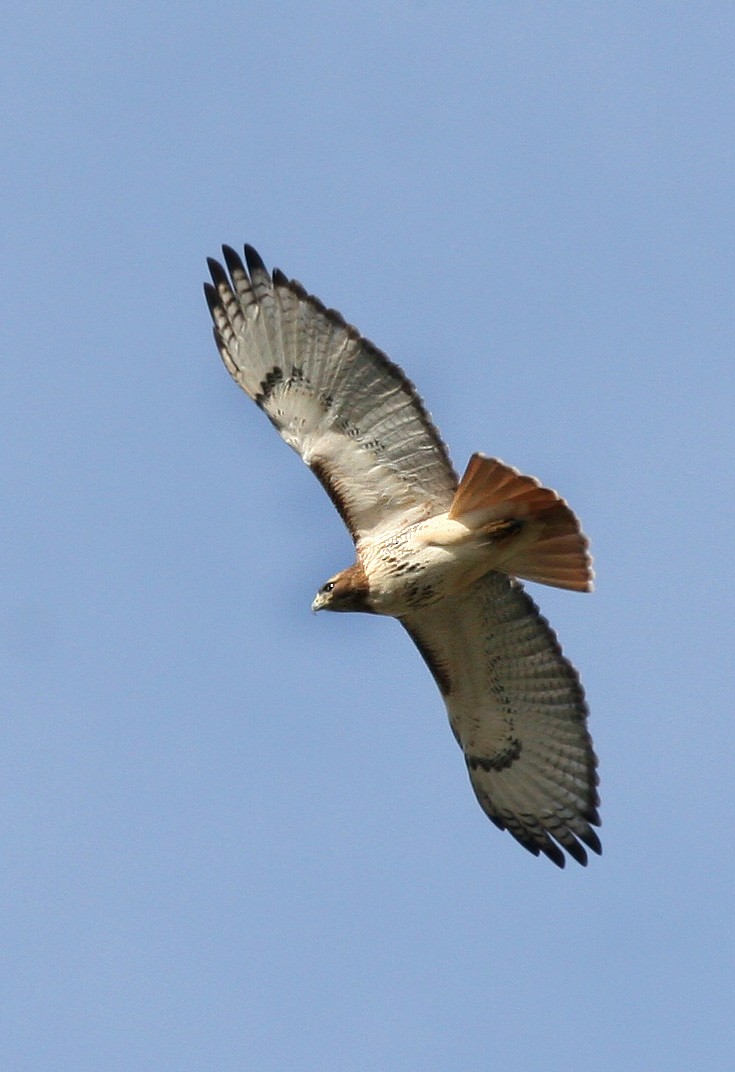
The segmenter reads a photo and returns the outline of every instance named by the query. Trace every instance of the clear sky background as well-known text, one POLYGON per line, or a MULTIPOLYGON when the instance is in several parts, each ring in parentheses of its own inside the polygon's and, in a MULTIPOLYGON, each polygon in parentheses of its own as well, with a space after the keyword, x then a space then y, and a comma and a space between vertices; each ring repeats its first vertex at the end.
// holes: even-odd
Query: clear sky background
POLYGON ((0 471, 2 475, 0 638, 0 1035, 9 1072, 324 1072, 731 1070, 735 1051, 733 720, 733 327, 735 10, 730 3, 444 3, 27 3, 6 13, 0 43, 3 97, 0 471), (309 613, 316 587, 351 559, 350 539, 318 484, 224 371, 215 350, 201 290, 206 256, 246 241, 344 315, 404 367, 424 396, 460 469, 474 449, 497 455, 563 492, 591 536, 599 584, 593 597, 530 587, 584 678, 601 770, 604 857, 561 872, 492 827, 475 802, 437 690, 408 638, 393 621, 309 613))

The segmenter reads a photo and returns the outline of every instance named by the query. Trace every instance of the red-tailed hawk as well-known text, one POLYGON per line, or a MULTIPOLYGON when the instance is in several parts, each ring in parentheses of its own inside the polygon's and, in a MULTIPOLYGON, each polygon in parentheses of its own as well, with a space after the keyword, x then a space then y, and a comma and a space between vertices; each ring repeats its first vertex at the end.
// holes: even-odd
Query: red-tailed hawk
POLYGON ((215 260, 208 261, 213 283, 204 285, 217 344, 226 368, 318 477, 351 533, 356 547, 356 562, 321 586, 313 610, 362 611, 394 616, 402 623, 427 663, 445 700, 453 733, 464 754, 470 780, 481 807, 499 828, 508 830, 528 851, 564 866, 564 849, 581 864, 588 862, 584 846, 600 853, 596 759, 586 725, 588 711, 577 672, 562 654, 555 635, 517 578, 579 591, 590 590, 592 574, 587 542, 569 506, 554 492, 496 459, 474 454, 459 482, 445 447, 417 393, 400 368, 346 322, 278 270, 270 276, 256 251, 245 245, 246 268, 232 248, 222 248, 229 275, 215 260))

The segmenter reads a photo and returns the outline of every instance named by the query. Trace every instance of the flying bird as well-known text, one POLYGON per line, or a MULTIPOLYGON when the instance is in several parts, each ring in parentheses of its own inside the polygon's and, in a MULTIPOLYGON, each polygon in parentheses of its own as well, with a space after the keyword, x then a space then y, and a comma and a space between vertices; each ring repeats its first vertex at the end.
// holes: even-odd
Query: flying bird
POLYGON ((579 677, 519 579, 577 591, 591 590, 592 573, 587 541, 573 512, 558 494, 501 461, 476 452, 459 481, 444 444, 416 390, 400 368, 339 315, 277 269, 270 275, 256 250, 245 245, 245 263, 231 247, 222 247, 227 271, 215 260, 208 261, 212 282, 204 285, 219 351, 228 371, 319 479, 353 537, 357 560, 323 584, 313 602, 313 610, 358 611, 394 616, 401 622, 426 662, 445 701, 452 730, 463 753, 474 793, 488 817, 537 857, 540 852, 562 868, 567 854, 584 866, 588 849, 600 854, 596 759, 587 727, 588 711, 579 677))

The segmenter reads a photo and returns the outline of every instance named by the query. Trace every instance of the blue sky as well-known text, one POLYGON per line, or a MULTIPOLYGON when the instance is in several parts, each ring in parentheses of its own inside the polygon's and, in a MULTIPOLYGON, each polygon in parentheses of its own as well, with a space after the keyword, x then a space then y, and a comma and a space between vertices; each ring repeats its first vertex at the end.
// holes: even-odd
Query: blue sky
POLYGON ((732 1068, 733 1047, 733 428, 733 8, 730 4, 516 3, 294 4, 28 4, 6 16, 0 50, 5 115, 2 214, 4 241, 0 444, 6 508, 1 519, 0 680, 5 691, 0 752, 0 1011, 5 1067, 15 1072, 387 1069, 404 1072, 732 1068), (419 387, 460 469, 474 449, 496 455, 562 491, 582 518, 595 554, 598 586, 591 598, 530 587, 584 677, 601 772, 604 857, 561 873, 496 830, 477 808, 432 678, 396 622, 309 613, 315 588, 351 558, 350 540, 320 487, 221 368, 201 292, 206 256, 245 241, 342 313, 402 365, 419 387))

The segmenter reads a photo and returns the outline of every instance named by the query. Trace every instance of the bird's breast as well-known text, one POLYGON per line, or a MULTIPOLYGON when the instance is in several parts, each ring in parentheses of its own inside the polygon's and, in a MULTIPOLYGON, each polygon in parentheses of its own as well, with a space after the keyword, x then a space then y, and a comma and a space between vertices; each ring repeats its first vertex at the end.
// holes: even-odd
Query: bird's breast
POLYGON ((359 546, 359 554, 369 583, 370 603, 374 612, 399 617, 411 611, 468 589, 482 577, 496 568, 502 569, 502 544, 495 547, 495 541, 473 531, 464 524, 443 514, 423 521, 387 538, 359 546))
POLYGON ((371 607, 378 613, 399 617, 413 610, 437 601, 453 593, 463 586, 463 571, 454 548, 432 545, 420 537, 420 524, 397 536, 360 550, 360 555, 369 583, 371 607))

